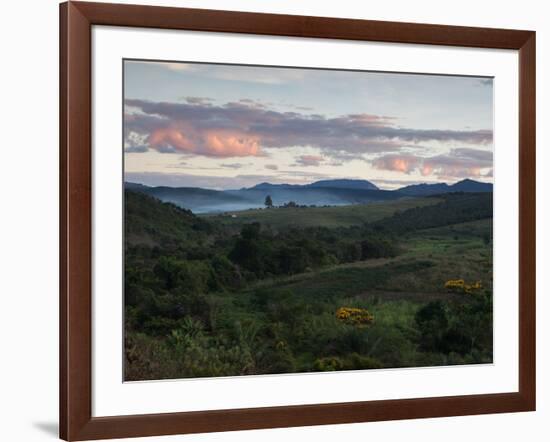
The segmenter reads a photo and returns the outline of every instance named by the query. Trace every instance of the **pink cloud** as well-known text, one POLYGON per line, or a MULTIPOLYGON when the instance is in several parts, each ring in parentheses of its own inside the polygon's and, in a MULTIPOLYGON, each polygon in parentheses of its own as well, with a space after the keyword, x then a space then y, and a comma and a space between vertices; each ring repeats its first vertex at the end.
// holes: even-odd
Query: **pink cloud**
POLYGON ((324 161, 324 157, 316 155, 301 155, 296 161, 296 165, 309 167, 307 166, 314 166, 316 167, 321 165, 324 161))
POLYGON ((417 157, 410 155, 403 155, 398 154, 394 155, 388 155, 380 157, 376 159, 372 162, 373 166, 379 169, 386 170, 401 172, 408 174, 414 170, 418 167, 420 161, 417 157))
POLYGON ((205 150, 214 156, 257 156, 260 154, 260 150, 258 137, 250 136, 246 134, 232 131, 217 130, 219 131, 208 131, 205 135, 205 142, 204 144, 205 150))
POLYGON ((433 167, 428 164, 424 164, 420 170, 422 175, 425 176, 431 175, 433 172, 433 167))
POLYGON ((235 130, 219 129, 215 129, 203 131, 197 130, 190 125, 184 123, 180 123, 167 127, 161 127, 152 131, 148 138, 149 146, 154 149, 160 151, 171 148, 175 151, 186 153, 192 153, 206 156, 217 157, 235 157, 256 156, 260 155, 260 148, 258 136, 251 136, 245 133, 235 130))
POLYGON ((379 169, 400 172, 409 174, 414 171, 418 171, 423 176, 435 175, 441 178, 487 177, 492 176, 492 152, 486 150, 482 150, 467 148, 455 148, 446 154, 429 157, 419 157, 411 155, 390 154, 379 157, 372 161, 373 166, 379 169), (491 167, 491 170, 485 173, 483 171, 491 167))
POLYGON ((424 173, 424 169, 430 170, 430 174, 434 174, 443 177, 481 177, 481 167, 471 165, 460 161, 454 164, 448 161, 438 162, 438 160, 428 160, 430 159, 424 161, 422 173, 425 177, 429 173, 424 173))

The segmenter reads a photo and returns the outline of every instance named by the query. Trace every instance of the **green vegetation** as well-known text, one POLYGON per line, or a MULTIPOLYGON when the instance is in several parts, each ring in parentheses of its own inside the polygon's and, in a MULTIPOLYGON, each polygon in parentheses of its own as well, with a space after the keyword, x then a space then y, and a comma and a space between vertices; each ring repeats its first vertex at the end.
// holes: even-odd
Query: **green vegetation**
POLYGON ((324 227, 328 228, 360 226, 367 222, 373 222, 393 215, 396 211, 436 204, 442 200, 436 197, 431 198, 405 198, 397 200, 342 206, 310 207, 289 207, 282 210, 269 210, 257 209, 235 212, 228 212, 222 215, 205 215, 205 218, 227 226, 241 227, 245 223, 259 222, 263 226, 276 230, 289 228, 324 227))
POLYGON ((480 363, 492 362, 492 194, 463 193, 342 207, 272 208, 266 201, 266 209, 198 217, 188 211, 137 192, 126 191, 125 279, 126 347, 125 379, 132 380, 364 369, 480 363), (463 280, 470 291, 450 290, 448 281, 463 280))

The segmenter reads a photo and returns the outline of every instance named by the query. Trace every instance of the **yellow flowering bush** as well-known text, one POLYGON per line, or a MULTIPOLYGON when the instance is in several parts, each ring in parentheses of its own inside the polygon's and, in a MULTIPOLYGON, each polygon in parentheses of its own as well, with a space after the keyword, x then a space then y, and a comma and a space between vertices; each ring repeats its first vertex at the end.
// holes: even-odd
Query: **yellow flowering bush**
POLYGON ((336 312, 336 318, 340 321, 347 324, 362 327, 369 325, 374 321, 374 317, 368 310, 360 308, 348 307, 340 307, 336 312))
POLYGON ((448 280, 445 284, 445 288, 450 291, 457 292, 462 292, 464 291, 465 281, 462 279, 459 279, 455 280, 448 280))
POLYGON ((475 283, 465 285, 465 287, 464 291, 469 294, 478 292, 482 287, 481 281, 480 281, 473 282, 475 283))
POLYGON ((449 280, 445 283, 445 287, 448 291, 458 293, 465 293, 470 294, 478 292, 482 287, 481 281, 477 281, 471 284, 467 284, 463 279, 458 279, 456 280, 449 280))

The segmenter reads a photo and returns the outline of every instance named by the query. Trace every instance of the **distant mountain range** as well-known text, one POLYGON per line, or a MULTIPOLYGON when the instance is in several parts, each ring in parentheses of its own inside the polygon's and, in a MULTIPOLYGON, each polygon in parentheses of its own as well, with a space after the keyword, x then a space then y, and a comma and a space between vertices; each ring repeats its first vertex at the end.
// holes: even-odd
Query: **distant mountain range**
POLYGON ((371 190, 380 190, 377 186, 367 180, 349 179, 337 179, 333 180, 322 180, 303 185, 291 184, 273 184, 266 182, 261 183, 249 188, 244 188, 239 190, 263 190, 268 191, 280 189, 314 189, 327 188, 371 190))
POLYGON ((492 192, 494 186, 490 183, 486 183, 478 182, 470 179, 466 179, 451 185, 445 183, 425 184, 410 185, 399 189, 396 191, 404 194, 414 196, 423 196, 440 194, 454 192, 492 192))
POLYGON ((443 183, 410 185, 393 191, 382 190, 368 180, 342 179, 323 180, 303 185, 261 183, 249 188, 223 191, 199 188, 181 187, 169 187, 163 186, 151 187, 135 183, 125 183, 126 189, 148 194, 166 202, 170 202, 198 213, 236 211, 264 207, 264 202, 267 195, 271 196, 274 205, 279 206, 292 201, 300 205, 339 205, 364 204, 376 201, 392 200, 412 196, 426 196, 454 192, 492 192, 492 184, 479 182, 467 179, 451 185, 443 183))

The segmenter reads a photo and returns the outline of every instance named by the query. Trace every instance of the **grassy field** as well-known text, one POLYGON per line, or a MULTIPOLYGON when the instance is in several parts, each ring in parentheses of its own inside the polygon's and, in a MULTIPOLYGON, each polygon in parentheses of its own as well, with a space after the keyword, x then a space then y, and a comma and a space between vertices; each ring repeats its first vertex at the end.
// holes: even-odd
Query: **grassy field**
POLYGON ((248 288, 247 291, 263 288, 291 289, 300 296, 322 298, 332 297, 341 298, 357 295, 364 298, 372 294, 382 300, 411 299, 421 302, 434 298, 434 293, 442 298, 453 298, 444 288, 446 280, 463 278, 468 281, 481 281, 484 287, 492 287, 492 260, 491 249, 483 238, 492 233, 492 218, 472 222, 456 224, 440 228, 422 230, 404 238, 401 244, 403 253, 393 258, 382 258, 337 265, 319 270, 283 277, 262 280, 248 288))
POLYGON ((412 275, 401 275, 395 274, 385 286, 387 290, 407 290, 430 293, 441 291, 445 281, 453 279, 463 279, 467 282, 480 281, 485 288, 492 289, 492 248, 490 244, 490 238, 492 238, 492 218, 419 231, 404 239, 403 243, 404 253, 399 257, 404 260, 428 260, 435 264, 431 267, 421 270, 412 275))
POLYGON ((395 201, 387 201, 368 204, 362 204, 342 206, 296 208, 255 209, 246 211, 230 212, 219 215, 202 215, 206 218, 224 225, 237 227, 247 223, 257 222, 277 230, 285 228, 325 227, 329 228, 354 226, 379 220, 392 215, 395 211, 435 204, 442 200, 435 198, 405 198, 395 201))

